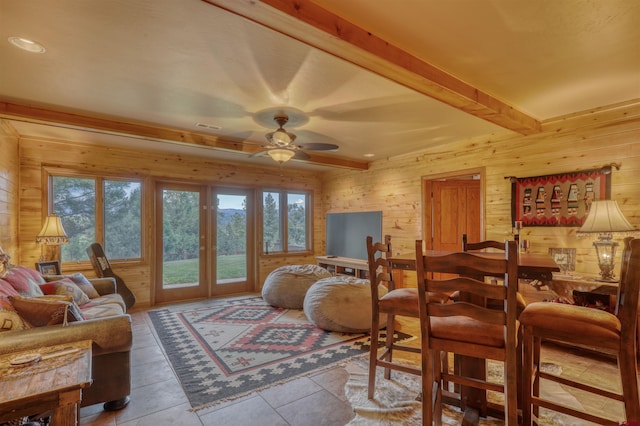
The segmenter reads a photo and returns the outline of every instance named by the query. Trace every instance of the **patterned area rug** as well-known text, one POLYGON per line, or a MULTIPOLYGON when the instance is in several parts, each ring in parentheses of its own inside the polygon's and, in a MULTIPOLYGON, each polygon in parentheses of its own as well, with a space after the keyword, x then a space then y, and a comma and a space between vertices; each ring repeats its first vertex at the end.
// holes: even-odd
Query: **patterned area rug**
MULTIPOLYGON (((228 399, 236 398, 272 385, 331 366, 355 356, 367 354, 369 349, 369 334, 353 334, 330 332, 317 328, 308 322, 303 311, 270 307, 261 297, 250 296, 241 298, 212 301, 178 311, 176 307, 148 312, 166 353, 193 408, 198 410, 228 399)), ((399 333, 395 339, 408 340, 411 336, 399 333)))

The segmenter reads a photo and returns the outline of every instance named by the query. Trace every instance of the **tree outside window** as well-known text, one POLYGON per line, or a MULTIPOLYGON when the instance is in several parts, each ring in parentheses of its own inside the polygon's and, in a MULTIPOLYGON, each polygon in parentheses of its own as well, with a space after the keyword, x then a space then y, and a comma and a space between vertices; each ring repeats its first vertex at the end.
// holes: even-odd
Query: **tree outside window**
POLYGON ((306 194, 300 193, 288 193, 287 196, 288 234, 288 251, 303 251, 308 249, 307 242, 307 211, 306 204, 307 198, 306 194))
POLYGON ((308 218, 309 212, 310 194, 302 192, 272 191, 263 191, 263 237, 264 245, 263 249, 265 253, 278 252, 292 252, 309 250, 310 243, 309 238, 309 230, 310 222, 308 218))
POLYGON ((264 251, 265 253, 282 251, 282 231, 279 205, 280 197, 280 193, 276 192, 263 192, 263 231, 264 251))
POLYGON ((109 259, 140 259, 142 255, 142 185, 140 181, 93 177, 51 176, 53 212, 60 216, 70 242, 62 246, 62 260, 66 262, 89 261, 86 248, 95 242, 101 242, 109 259))

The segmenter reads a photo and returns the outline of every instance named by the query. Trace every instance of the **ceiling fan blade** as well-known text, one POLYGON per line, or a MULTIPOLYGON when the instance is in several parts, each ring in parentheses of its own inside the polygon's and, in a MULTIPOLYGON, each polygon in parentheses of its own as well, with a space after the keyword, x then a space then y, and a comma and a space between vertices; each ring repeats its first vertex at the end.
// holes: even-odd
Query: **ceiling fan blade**
POLYGON ((293 157, 293 159, 302 160, 309 160, 311 157, 309 155, 302 151, 296 151, 293 157))
POLYGON ((268 150, 263 151, 259 152, 250 155, 249 158, 255 158, 264 156, 268 154, 268 150))
POLYGON ((297 146, 300 148, 306 150, 319 151, 323 151, 336 150, 340 147, 339 146, 335 144, 325 143, 304 143, 306 144, 301 144, 297 146))

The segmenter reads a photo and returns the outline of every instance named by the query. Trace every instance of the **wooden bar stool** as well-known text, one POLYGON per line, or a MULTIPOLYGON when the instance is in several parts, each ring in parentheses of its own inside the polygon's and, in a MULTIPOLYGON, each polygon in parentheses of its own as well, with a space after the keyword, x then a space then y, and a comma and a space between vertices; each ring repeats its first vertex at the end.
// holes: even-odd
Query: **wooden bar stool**
POLYGON ((627 421, 640 421, 640 408, 636 362, 636 324, 638 309, 638 295, 640 287, 640 239, 625 238, 622 256, 621 277, 614 314, 598 309, 565 304, 544 302, 530 303, 519 317, 523 334, 524 361, 523 372, 523 425, 538 424, 539 406, 595 423, 602 424, 620 424, 616 421, 581 411, 540 397, 541 379, 555 382, 615 400, 624 402, 627 421), (540 348, 542 340, 549 340, 593 348, 616 355, 622 387, 622 393, 616 393, 594 386, 549 373, 540 371, 540 348))
MULTIPOLYGON (((384 367, 384 379, 390 379, 392 369, 416 375, 422 374, 420 368, 394 362, 394 352, 401 351, 420 354, 421 349, 417 347, 413 347, 394 343, 393 338, 395 330, 395 319, 396 315, 419 318, 418 305, 418 288, 395 288, 392 272, 387 259, 391 257, 392 250, 391 245, 391 239, 390 235, 385 235, 384 242, 374 242, 371 236, 367 237, 366 242, 368 255, 369 277, 371 285, 372 303, 372 319, 368 395, 369 400, 374 397, 375 387, 376 367, 384 367), (380 314, 387 314, 386 333, 386 341, 384 350, 378 355, 379 342, 380 314), (380 284, 386 285, 388 291, 385 295, 381 296, 378 289, 380 284)), ((448 295, 438 295, 438 299, 442 304, 448 300, 448 295)))
MULTIPOLYGON (((491 256, 481 253, 460 252, 447 254, 423 254, 422 241, 416 240, 416 271, 417 275, 422 346, 422 401, 423 425, 440 424, 445 381, 463 386, 461 392, 466 392, 465 388, 475 388, 504 393, 504 414, 507 425, 518 425, 517 397, 518 367, 517 342, 517 284, 518 268, 517 249, 515 241, 503 242, 503 252, 501 256, 491 256), (452 374, 442 368, 440 359, 443 352, 475 359, 490 359, 504 362, 504 385, 488 382, 485 375, 467 368, 463 365, 452 374), (449 293, 459 290, 460 298, 446 304, 433 303, 428 293, 449 293), (487 299, 502 301, 501 309, 487 307, 485 303, 487 299), (501 277, 501 283, 496 285, 485 281, 486 276, 501 277), (433 274, 460 274, 456 277, 436 279, 433 274)), ((482 407, 468 407, 478 410, 482 407)), ((461 401, 466 397, 461 394, 461 401)))

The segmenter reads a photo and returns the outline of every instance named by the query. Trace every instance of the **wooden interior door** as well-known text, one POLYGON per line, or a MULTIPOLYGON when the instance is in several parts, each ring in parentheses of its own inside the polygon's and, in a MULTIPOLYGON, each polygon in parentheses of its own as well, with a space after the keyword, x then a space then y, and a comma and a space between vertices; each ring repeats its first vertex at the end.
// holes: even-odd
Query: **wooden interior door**
POLYGON ((453 179, 449 180, 431 180, 432 213, 431 218, 431 245, 427 242, 427 247, 436 250, 461 250, 462 244, 462 235, 466 233, 470 241, 479 241, 481 237, 481 193, 480 181, 470 179, 462 180, 453 179))

